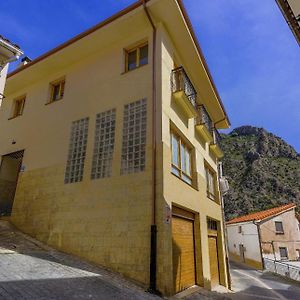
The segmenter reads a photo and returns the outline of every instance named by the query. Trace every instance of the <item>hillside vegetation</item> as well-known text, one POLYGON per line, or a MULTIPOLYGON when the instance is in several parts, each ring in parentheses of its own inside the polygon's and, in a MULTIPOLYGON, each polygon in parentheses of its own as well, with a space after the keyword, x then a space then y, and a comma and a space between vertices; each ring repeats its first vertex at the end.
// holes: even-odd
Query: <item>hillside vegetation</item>
POLYGON ((300 209, 300 156, 292 146, 288 145, 285 141, 262 128, 258 128, 249 126, 244 126, 235 129, 228 135, 223 134, 222 147, 225 153, 223 162, 224 166, 224 173, 229 181, 230 187, 230 191, 224 196, 226 220, 237 216, 274 207, 280 205, 291 202, 295 202, 300 209))

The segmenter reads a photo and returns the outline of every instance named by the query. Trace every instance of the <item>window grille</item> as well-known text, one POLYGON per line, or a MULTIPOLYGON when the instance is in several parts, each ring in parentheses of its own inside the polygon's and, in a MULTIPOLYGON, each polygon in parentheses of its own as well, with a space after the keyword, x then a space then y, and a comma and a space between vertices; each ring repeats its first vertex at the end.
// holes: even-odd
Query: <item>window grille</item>
POLYGON ((73 122, 71 128, 71 134, 69 147, 68 158, 66 169, 65 178, 65 183, 71 183, 78 182, 82 181, 83 177, 84 165, 86 154, 87 141, 88 137, 88 132, 89 118, 84 118, 73 122))
POLYGON ((212 219, 208 218, 207 222, 207 226, 209 230, 212 230, 217 231, 217 221, 216 221, 212 219))
POLYGON ((121 163, 121 174, 126 174, 144 171, 145 169, 146 138, 147 114, 147 103, 146 99, 143 99, 124 106, 123 136, 122 152, 121 163))
POLYGON ((101 178, 110 177, 112 172, 112 163, 114 147, 115 137, 116 110, 114 109, 108 111, 97 114, 96 119, 96 123, 95 138, 93 159, 92 166, 91 179, 96 179, 101 178))

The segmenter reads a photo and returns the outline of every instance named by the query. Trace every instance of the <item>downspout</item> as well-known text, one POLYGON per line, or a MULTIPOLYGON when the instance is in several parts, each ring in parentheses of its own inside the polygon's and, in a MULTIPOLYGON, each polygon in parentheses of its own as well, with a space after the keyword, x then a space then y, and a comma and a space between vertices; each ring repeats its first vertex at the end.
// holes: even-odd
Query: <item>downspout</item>
POLYGON ((259 224, 254 221, 253 222, 257 227, 258 236, 260 249, 260 253, 262 264, 262 268, 264 271, 265 267, 263 257, 262 248, 261 233, 260 229, 259 224))
MULTIPOLYGON (((230 270, 229 259, 228 242, 227 231, 225 219, 225 210, 223 194, 222 194, 220 190, 221 207, 222 211, 223 235, 223 237, 225 245, 225 259, 226 263, 228 288, 231 290, 231 279, 230 270)), ((222 162, 219 162, 219 177, 220 179, 223 175, 223 166, 222 162)))
POLYGON ((147 0, 142 0, 145 13, 153 30, 153 37, 152 62, 152 212, 151 229, 150 252, 150 283, 148 291, 152 293, 159 294, 157 290, 156 274, 157 272, 157 235, 156 212, 156 28, 148 10, 146 4, 147 0))

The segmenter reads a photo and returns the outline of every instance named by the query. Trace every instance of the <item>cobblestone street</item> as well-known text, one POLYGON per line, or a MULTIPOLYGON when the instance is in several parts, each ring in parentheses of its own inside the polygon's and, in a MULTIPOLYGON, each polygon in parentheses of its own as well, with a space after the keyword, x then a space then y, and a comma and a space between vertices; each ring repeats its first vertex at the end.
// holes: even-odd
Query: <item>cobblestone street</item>
POLYGON ((0 220, 0 299, 15 300, 27 300, 44 299, 42 300, 76 299, 161 299, 147 293, 141 288, 120 276, 113 273, 86 263, 72 256, 61 253, 50 249, 46 249, 34 240, 27 237, 15 230, 6 222, 0 220))

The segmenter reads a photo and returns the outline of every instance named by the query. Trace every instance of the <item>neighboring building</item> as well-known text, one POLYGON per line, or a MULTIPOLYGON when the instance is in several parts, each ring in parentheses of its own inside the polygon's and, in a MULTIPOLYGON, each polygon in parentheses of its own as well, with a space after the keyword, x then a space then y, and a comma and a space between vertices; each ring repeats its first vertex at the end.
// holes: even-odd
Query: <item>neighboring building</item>
POLYGON ((229 122, 181 0, 150 0, 145 6, 139 1, 103 22, 9 74, 6 89, 6 98, 0 111, 0 154, 2 158, 0 173, 0 210, 21 230, 52 246, 109 268, 165 294, 173 294, 195 284, 209 288, 219 285, 228 286, 228 271, 226 267, 223 223, 218 180, 218 163, 223 155, 218 142, 217 128, 228 128, 229 122))
POLYGON ((0 35, 0 107, 2 101, 4 97, 3 93, 5 85, 6 79, 9 63, 14 61, 18 59, 23 53, 18 46, 12 43, 7 39, 0 35))
POLYGON ((231 259, 242 262, 259 269, 263 268, 262 258, 268 258, 274 260, 298 260, 300 256, 300 238, 299 223, 295 213, 295 209, 296 205, 292 204, 288 204, 282 206, 236 218, 227 222, 227 229, 229 253, 231 259))
POLYGON ((281 10, 281 11, 296 39, 300 47, 300 1, 298 0, 276 0, 278 5, 281 10))

